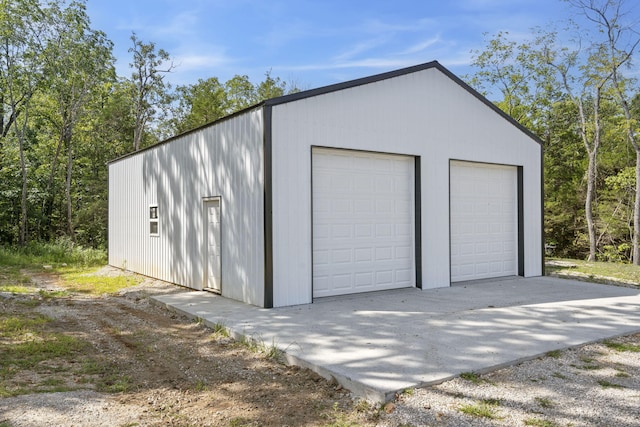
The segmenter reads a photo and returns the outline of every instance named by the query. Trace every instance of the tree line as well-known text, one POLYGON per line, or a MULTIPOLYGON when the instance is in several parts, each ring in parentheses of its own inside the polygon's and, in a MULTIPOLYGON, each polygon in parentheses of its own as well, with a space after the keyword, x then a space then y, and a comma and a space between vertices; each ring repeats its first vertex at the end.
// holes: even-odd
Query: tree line
MULTIPOLYGON (((215 120, 269 98, 296 91, 296 87, 266 73, 263 81, 255 84, 245 75, 237 75, 224 83, 213 77, 173 88, 164 79, 175 67, 168 52, 131 34, 129 76, 118 76, 114 69, 113 44, 103 32, 93 29, 86 13, 85 1, 0 0, 0 244, 20 244, 64 238, 85 246, 105 247, 107 243, 107 161, 215 120)), ((474 73, 466 78, 469 83, 541 138, 544 150, 545 231, 547 248, 553 255, 640 263, 640 142, 637 134, 640 111, 640 94, 634 62, 640 37, 623 0, 568 0, 571 12, 564 30, 534 29, 527 40, 516 39, 504 31, 488 37, 484 49, 473 52, 474 73)))
POLYGON ((130 50, 130 76, 117 76, 114 67, 113 44, 104 33, 91 27, 85 1, 0 0, 0 244, 24 245, 31 241, 48 241, 63 238, 85 246, 105 247, 107 243, 107 161, 151 145, 171 135, 184 132, 269 98, 297 90, 267 72, 264 81, 254 85, 246 75, 237 75, 223 83, 214 77, 188 85, 171 88, 165 78, 175 67, 168 52, 140 39, 132 32, 130 50))

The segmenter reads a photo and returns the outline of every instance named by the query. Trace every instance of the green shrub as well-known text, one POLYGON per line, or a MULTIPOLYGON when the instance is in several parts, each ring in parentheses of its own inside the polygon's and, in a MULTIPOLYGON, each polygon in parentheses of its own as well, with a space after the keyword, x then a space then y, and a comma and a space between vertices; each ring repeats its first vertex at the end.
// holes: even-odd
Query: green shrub
POLYGON ((65 264, 88 267, 103 265, 107 263, 107 256, 105 251, 101 249, 85 248, 75 244, 69 238, 60 238, 53 242, 32 242, 23 247, 8 247, 0 246, 0 264, 8 266, 13 266, 22 268, 54 264, 65 264))

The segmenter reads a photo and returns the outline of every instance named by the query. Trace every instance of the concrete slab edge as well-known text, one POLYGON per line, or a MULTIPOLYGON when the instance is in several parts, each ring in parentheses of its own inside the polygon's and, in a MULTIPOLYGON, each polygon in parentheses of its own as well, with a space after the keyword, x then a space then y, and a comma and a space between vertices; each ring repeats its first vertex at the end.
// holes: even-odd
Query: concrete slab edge
MULTIPOLYGON (((312 363, 288 353, 286 349, 277 348, 283 354, 286 364, 303 368, 308 369, 316 373, 328 381, 334 381, 341 386, 351 392, 354 397, 360 398, 373 403, 385 403, 395 398, 396 394, 404 390, 385 391, 379 390, 369 387, 346 376, 316 364, 312 363)), ((230 337, 238 341, 251 341, 259 345, 264 345, 260 338, 236 331, 231 328, 227 325, 221 325, 195 315, 194 314, 152 297, 150 299, 153 304, 172 312, 182 315, 192 320, 202 321, 205 326, 211 329, 221 326, 225 326, 230 337)), ((272 344, 277 346, 277 342, 272 344)))
MULTIPOLYGON (((520 357, 520 358, 486 367, 484 368, 471 370, 470 372, 481 375, 490 373, 498 370, 515 366, 522 363, 544 357, 553 357, 548 354, 555 351, 566 351, 589 345, 636 334, 640 334, 640 329, 636 329, 605 337, 587 341, 571 345, 561 345, 554 349, 528 356, 520 357)), ((437 385, 458 377, 465 372, 459 372, 459 373, 446 377, 432 381, 422 382, 416 385, 415 388, 420 388, 437 385)))
MULTIPOLYGON (((351 392, 353 396, 374 403, 385 403, 394 399, 408 389, 413 388, 421 388, 440 384, 458 377, 462 372, 454 374, 431 381, 418 382, 396 390, 382 390, 376 389, 354 380, 349 377, 322 366, 307 361, 289 353, 284 349, 277 347, 277 343, 273 343, 283 355, 287 364, 311 370, 329 381, 333 381, 351 392)), ((640 333, 640 328, 606 337, 579 343, 567 346, 561 345, 554 349, 532 355, 519 358, 480 369, 469 371, 478 374, 486 374, 497 370, 514 366, 524 362, 547 356, 550 351, 566 351, 587 345, 634 334, 640 333)), ((249 335, 234 330, 227 325, 221 325, 205 319, 170 304, 151 297, 151 303, 194 320, 202 321, 209 329, 215 329, 220 326, 225 326, 230 337, 238 341, 252 341, 259 345, 266 345, 259 337, 249 335)))
MULTIPOLYGON (((471 370, 472 373, 481 375, 490 373, 502 369, 512 367, 525 362, 543 357, 552 357, 547 354, 554 351, 566 351, 578 348, 586 345, 598 343, 631 335, 640 334, 640 329, 629 331, 603 338, 583 342, 568 346, 561 346, 555 349, 529 356, 522 357, 514 360, 494 365, 480 369, 471 370)), ((421 382, 408 386, 403 389, 385 393, 388 397, 387 401, 411 388, 423 388, 438 385, 456 378, 466 372, 459 372, 459 373, 440 378, 436 380, 421 382)))

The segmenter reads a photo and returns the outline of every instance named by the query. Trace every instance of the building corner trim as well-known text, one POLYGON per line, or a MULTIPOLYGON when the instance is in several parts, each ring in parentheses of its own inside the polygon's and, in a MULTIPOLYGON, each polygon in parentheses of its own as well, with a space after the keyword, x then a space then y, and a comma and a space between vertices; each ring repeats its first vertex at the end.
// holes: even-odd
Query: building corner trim
POLYGON ((518 276, 525 277, 525 242, 524 209, 524 190, 523 167, 518 165, 517 170, 517 231, 518 241, 517 245, 518 257, 518 276))
POLYGON ((421 219, 422 215, 422 206, 421 171, 421 156, 415 156, 414 159, 414 212, 415 230, 414 234, 415 256, 416 288, 422 289, 423 285, 422 280, 422 223, 421 219))
POLYGON ((264 295, 263 308, 273 308, 273 220, 272 209, 273 205, 272 182, 272 107, 266 104, 263 108, 263 159, 264 163, 263 167, 264 175, 264 257, 264 295))

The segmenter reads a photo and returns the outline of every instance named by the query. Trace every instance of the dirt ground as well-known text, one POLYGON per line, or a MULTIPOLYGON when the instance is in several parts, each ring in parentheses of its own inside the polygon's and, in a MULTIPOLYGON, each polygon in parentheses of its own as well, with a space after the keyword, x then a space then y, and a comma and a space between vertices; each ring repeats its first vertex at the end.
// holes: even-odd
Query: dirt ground
MULTIPOLYGON (((562 351, 550 352, 542 357, 482 375, 470 373, 432 387, 406 390, 393 402, 381 407, 355 399, 345 390, 310 371, 281 364, 273 347, 234 341, 220 331, 215 331, 150 303, 149 296, 184 291, 176 286, 150 279, 112 295, 97 296, 65 290, 54 274, 23 272, 31 277, 31 293, 0 292, 0 427, 71 426, 78 427, 131 426, 372 426, 389 427, 422 426, 470 427, 485 426, 629 426, 640 427, 640 333, 562 351), (24 359, 40 354, 35 364, 24 359)), ((96 274, 123 275, 122 271, 105 267, 96 274)))
MULTIPOLYGON (((47 331, 72 336, 89 343, 77 352, 73 360, 54 358, 45 363, 56 365, 55 369, 39 369, 35 372, 25 372, 5 381, 5 389, 32 387, 33 391, 47 391, 46 386, 38 390, 39 384, 57 384, 57 390, 92 389, 115 392, 107 396, 106 411, 114 411, 112 420, 123 420, 118 407, 130 415, 122 425, 195 425, 199 426, 306 425, 322 425, 352 422, 359 416, 347 391, 323 379, 311 371, 285 365, 246 343, 238 343, 225 336, 151 304, 147 297, 151 294, 174 292, 179 288, 158 281, 146 280, 142 285, 128 289, 115 296, 89 296, 75 293, 46 299, 39 295, 15 295, 10 298, 0 298, 0 309, 7 313, 32 310, 55 320, 46 324, 47 331), (30 298, 38 299, 37 303, 24 303, 30 298), (62 372, 64 384, 59 381, 62 372)), ((32 277, 35 286, 52 292, 59 288, 53 275, 40 274, 32 277)), ((0 413, 0 425, 21 425, 14 420, 5 420, 0 413)))

